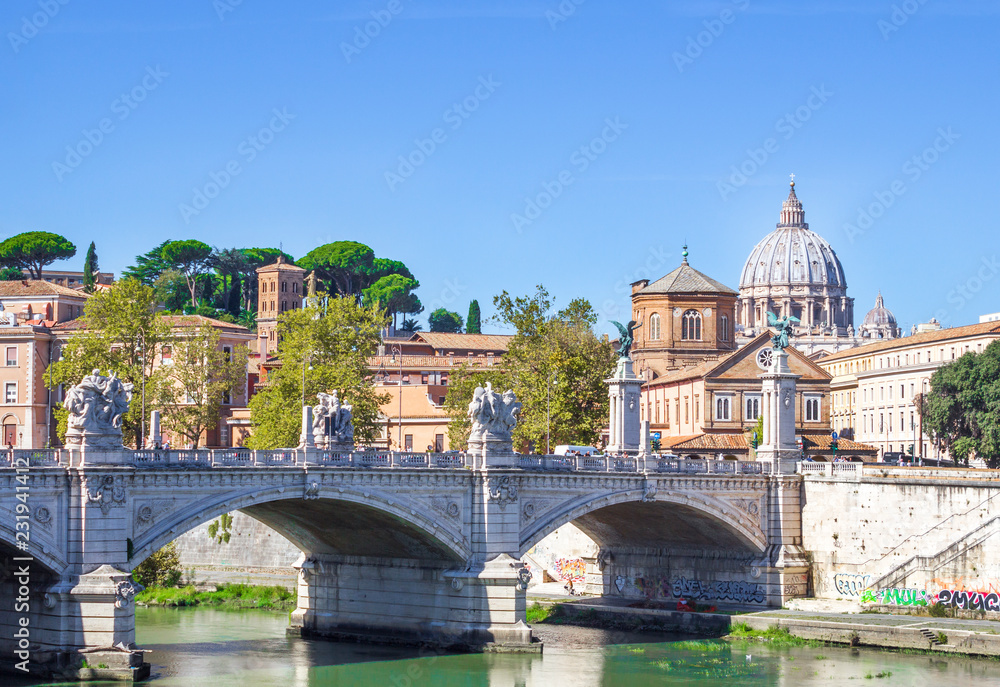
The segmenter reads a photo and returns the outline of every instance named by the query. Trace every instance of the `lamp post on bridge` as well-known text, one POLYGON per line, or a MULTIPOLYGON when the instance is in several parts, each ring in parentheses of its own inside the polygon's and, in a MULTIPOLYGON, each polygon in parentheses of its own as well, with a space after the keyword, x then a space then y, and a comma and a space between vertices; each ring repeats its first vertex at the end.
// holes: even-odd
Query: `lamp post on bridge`
POLYGON ((398 357, 398 382, 397 380, 399 402, 398 421, 398 433, 399 449, 401 453, 404 448, 403 443, 402 414, 402 362, 401 348, 397 345, 391 346, 391 363, 396 363, 398 357))
POLYGON ((547 379, 546 418, 546 455, 551 455, 550 442, 550 423, 551 419, 550 410, 550 406, 551 386, 557 382, 557 372, 553 372, 547 379))

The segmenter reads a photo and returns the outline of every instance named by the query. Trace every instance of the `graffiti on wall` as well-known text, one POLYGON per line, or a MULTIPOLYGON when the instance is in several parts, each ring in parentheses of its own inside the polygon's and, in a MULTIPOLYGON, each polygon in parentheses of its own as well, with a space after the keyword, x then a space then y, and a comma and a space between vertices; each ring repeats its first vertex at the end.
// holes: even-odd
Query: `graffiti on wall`
POLYGON ((866 589, 862 594, 861 603, 868 603, 911 607, 938 604, 961 609, 985 611, 1000 611, 1000 596, 995 592, 988 592, 944 589, 934 594, 925 590, 889 588, 880 590, 866 589))
POLYGON ((681 577, 675 579, 671 588, 673 596, 679 598, 699 600, 705 599, 716 600, 730 600, 740 603, 762 603, 766 600, 763 587, 759 584, 742 581, 722 581, 704 582, 681 577))
POLYGON ((861 596, 868 587, 871 576, 866 574, 849 574, 844 573, 834 575, 834 583, 837 590, 842 596, 854 597, 861 596))
POLYGON ((864 590, 861 597, 861 603, 869 603, 910 607, 915 606, 927 606, 935 601, 925 590, 913 589, 888 588, 879 590, 869 589, 864 590))
POLYGON ((553 564, 559 578, 564 581, 571 581, 575 584, 584 582, 586 575, 586 565, 583 559, 577 558, 573 559, 559 558, 553 564))

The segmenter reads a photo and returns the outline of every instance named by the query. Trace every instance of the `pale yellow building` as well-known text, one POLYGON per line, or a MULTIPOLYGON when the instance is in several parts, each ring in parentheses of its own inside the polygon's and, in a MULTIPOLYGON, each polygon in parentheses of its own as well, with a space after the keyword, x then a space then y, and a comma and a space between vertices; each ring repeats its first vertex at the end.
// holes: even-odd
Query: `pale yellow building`
POLYGON ((842 436, 879 447, 882 452, 908 452, 912 444, 914 456, 933 459, 947 458, 947 454, 936 446, 923 430, 915 402, 918 395, 929 391, 931 377, 937 369, 969 352, 981 353, 989 344, 1000 337, 1000 322, 987 322, 960 327, 923 332, 899 339, 882 341, 836 353, 818 361, 819 366, 831 374, 831 424, 842 436))

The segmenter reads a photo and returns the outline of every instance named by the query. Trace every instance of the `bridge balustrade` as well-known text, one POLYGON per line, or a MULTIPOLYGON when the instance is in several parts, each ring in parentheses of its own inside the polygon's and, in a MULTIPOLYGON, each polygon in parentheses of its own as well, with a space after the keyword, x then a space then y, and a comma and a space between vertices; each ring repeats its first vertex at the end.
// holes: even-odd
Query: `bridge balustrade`
POLYGON ((3 451, 0 455, 0 466, 10 467, 55 467, 60 465, 62 458, 60 449, 14 449, 7 451, 3 451))

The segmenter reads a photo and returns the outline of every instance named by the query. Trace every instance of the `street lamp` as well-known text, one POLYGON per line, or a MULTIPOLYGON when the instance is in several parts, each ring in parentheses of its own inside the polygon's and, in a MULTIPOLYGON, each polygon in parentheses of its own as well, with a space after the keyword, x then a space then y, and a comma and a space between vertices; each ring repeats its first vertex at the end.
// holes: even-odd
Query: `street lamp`
POLYGON ((547 422, 546 435, 546 455, 551 455, 550 444, 550 422, 551 418, 550 413, 550 407, 551 385, 557 382, 557 375, 554 371, 547 379, 547 389, 546 418, 547 422))
POLYGON ((398 416, 399 450, 403 451, 402 406, 402 361, 401 348, 397 345, 393 345, 391 349, 391 363, 397 362, 398 356, 399 372, 398 383, 399 409, 398 416))
MULTIPOLYGON (((52 364, 54 359, 58 360, 56 350, 61 348, 61 342, 54 339, 51 343, 49 349, 48 374, 49 378, 47 400, 46 425, 46 437, 45 448, 51 448, 52 401, 52 364)), ((59 352, 61 356, 61 349, 59 352)))
POLYGON ((137 444, 137 449, 142 449, 145 447, 146 415, 146 406, 145 383, 146 377, 145 373, 146 357, 146 349, 144 331, 140 329, 138 331, 140 342, 140 350, 141 396, 142 400, 141 417, 141 427, 140 440, 137 444))

